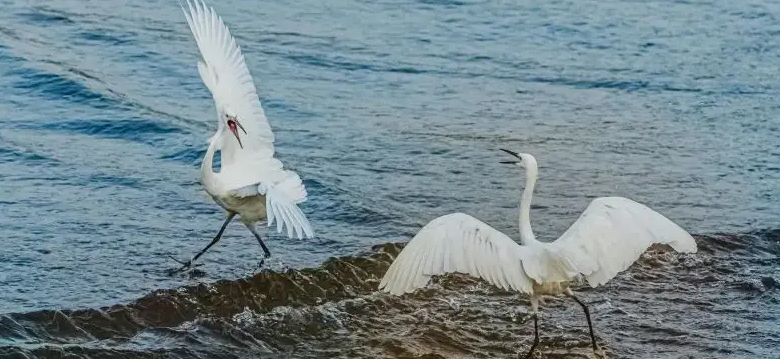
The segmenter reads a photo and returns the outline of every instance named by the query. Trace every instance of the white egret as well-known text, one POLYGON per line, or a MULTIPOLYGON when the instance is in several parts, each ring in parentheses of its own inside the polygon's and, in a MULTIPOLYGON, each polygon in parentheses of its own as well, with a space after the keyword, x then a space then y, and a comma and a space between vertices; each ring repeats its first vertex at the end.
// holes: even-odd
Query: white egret
POLYGON ((220 239, 227 225, 238 214, 244 225, 252 232, 264 251, 262 262, 270 256, 270 252, 255 228, 255 223, 265 221, 269 227, 276 221, 279 234, 285 228, 289 238, 313 237, 314 233, 306 217, 296 205, 306 200, 307 193, 300 177, 295 172, 283 169, 283 164, 274 157, 274 136, 266 118, 240 48, 224 23, 214 10, 200 0, 194 0, 194 5, 188 0, 186 10, 182 8, 191 31, 194 36, 202 58, 197 64, 200 77, 212 95, 216 108, 218 120, 218 130, 211 138, 201 166, 201 183, 213 200, 227 211, 227 217, 218 233, 206 247, 188 261, 184 262, 181 270, 186 269, 220 239), (219 172, 214 172, 212 164, 216 150, 221 150, 221 167, 219 172))
POLYGON ((432 276, 453 272, 458 272, 481 278, 496 286, 529 294, 534 322, 535 338, 526 358, 530 357, 539 341, 538 324, 538 306, 541 295, 566 295, 575 300, 585 312, 594 351, 597 347, 588 307, 576 297, 570 288, 570 283, 575 277, 583 276, 592 287, 602 285, 635 262, 648 247, 655 243, 668 244, 677 252, 696 253, 697 247, 693 237, 679 226, 655 211, 630 199, 619 197, 604 197, 594 199, 581 215, 563 235, 554 242, 540 242, 535 238, 530 221, 530 210, 534 186, 538 176, 537 164, 534 156, 501 149, 518 159, 501 162, 515 164, 526 170, 526 182, 521 201, 519 222, 522 246, 495 229, 467 214, 455 213, 436 218, 423 227, 405 247, 390 266, 380 283, 379 289, 397 295, 411 292, 426 285, 432 276))

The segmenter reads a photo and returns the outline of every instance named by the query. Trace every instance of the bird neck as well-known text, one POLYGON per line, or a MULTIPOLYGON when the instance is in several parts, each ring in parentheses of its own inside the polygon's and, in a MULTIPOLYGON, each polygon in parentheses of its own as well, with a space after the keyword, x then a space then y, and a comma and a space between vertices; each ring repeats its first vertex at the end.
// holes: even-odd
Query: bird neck
POLYGON ((213 160, 218 143, 222 140, 222 135, 223 128, 220 128, 211 140, 201 165, 201 181, 207 191, 211 192, 210 190, 216 187, 216 177, 213 171, 213 160))
POLYGON ((537 172, 536 168, 527 168, 526 173, 526 181, 524 190, 521 198, 519 222, 522 244, 527 245, 533 244, 538 242, 535 238, 531 225, 530 218, 530 212, 533 193, 537 176, 537 172))

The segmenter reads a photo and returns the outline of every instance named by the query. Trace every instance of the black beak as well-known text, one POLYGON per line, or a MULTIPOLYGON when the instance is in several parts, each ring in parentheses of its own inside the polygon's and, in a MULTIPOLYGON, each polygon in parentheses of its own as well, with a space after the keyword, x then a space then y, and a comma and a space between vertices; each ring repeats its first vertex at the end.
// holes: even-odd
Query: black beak
POLYGON ((520 159, 520 157, 518 153, 510 150, 504 149, 500 149, 500 150, 505 152, 519 159, 520 159))
POLYGON ((245 130, 241 124, 237 119, 238 118, 234 119, 234 121, 237 125, 244 133, 245 134, 247 134, 246 130, 245 130))
POLYGON ((519 159, 520 161, 500 161, 500 163, 505 164, 515 164, 519 163, 522 160, 518 153, 510 150, 504 149, 499 149, 519 159))

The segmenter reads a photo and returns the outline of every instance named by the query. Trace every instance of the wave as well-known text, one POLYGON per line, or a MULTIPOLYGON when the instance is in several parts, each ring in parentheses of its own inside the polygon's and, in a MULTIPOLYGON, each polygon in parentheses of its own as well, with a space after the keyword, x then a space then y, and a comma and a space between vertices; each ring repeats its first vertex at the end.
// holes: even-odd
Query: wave
POLYGON ((12 85, 14 88, 37 94, 49 100, 65 100, 70 102, 85 103, 100 109, 110 107, 114 101, 99 93, 93 91, 82 83, 57 74, 47 72, 28 68, 19 68, 6 74, 19 77, 12 85))
MULTIPOLYGON (((388 243, 375 246, 369 253, 330 259, 317 268, 277 271, 265 270, 243 279, 194 284, 178 288, 157 290, 131 303, 96 309, 48 310, 0 315, 0 357, 136 358, 169 357, 195 358, 282 357, 287 358, 342 357, 389 358, 514 357, 530 343, 533 328, 528 323, 527 301, 524 295, 507 292, 461 274, 436 278, 429 287, 399 298, 376 292, 378 282, 404 243, 388 243)), ((679 254, 660 246, 652 248, 631 268, 600 289, 578 288, 591 305, 599 339, 609 353, 622 357, 638 357, 655 343, 664 342, 663 348, 681 353, 726 352, 732 357, 768 356, 769 346, 780 338, 780 330, 769 321, 780 305, 780 292, 772 271, 780 261, 780 230, 767 230, 741 234, 716 234, 696 237, 701 251, 695 255, 679 254), (734 344, 723 341, 706 328, 739 319, 756 322, 758 330, 734 344)), ((542 350, 549 358, 589 355, 587 327, 576 306, 556 298, 542 307, 542 350)), ((198 269, 189 273, 197 277, 198 269)))
POLYGON ((85 119, 65 121, 59 119, 45 122, 39 121, 31 125, 23 126, 26 128, 52 130, 63 132, 67 132, 90 135, 100 137, 127 140, 152 145, 166 138, 171 134, 180 133, 187 133, 184 130, 158 121, 154 121, 140 118, 134 119, 85 119))

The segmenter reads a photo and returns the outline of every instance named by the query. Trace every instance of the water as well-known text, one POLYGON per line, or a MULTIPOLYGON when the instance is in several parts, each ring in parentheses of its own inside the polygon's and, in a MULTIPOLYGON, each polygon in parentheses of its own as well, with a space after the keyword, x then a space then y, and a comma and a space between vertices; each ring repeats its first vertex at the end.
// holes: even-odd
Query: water
MULTIPOLYGON (((778 279, 777 230, 780 226, 780 167, 777 64, 780 4, 767 2, 601 1, 515 3, 466 1, 339 2, 231 1, 213 2, 242 47, 276 137, 278 158, 303 177, 311 198, 301 206, 317 231, 318 239, 297 241, 270 234, 271 270, 314 268, 327 272, 331 256, 361 263, 373 245, 406 241, 431 218, 455 211, 467 212, 515 237, 522 173, 497 162, 507 158, 498 147, 533 153, 541 165, 532 218, 538 237, 551 241, 563 232, 594 196, 619 195, 642 201, 697 234, 722 234, 698 238, 704 253, 698 257, 651 255, 603 289, 582 292, 604 316, 595 326, 609 353, 624 357, 675 357, 680 352, 699 357, 772 357, 779 297, 770 279, 778 279), (659 256, 672 263, 669 268, 651 266, 659 256), (728 272, 707 275, 713 262, 728 272), (699 285, 712 289, 685 300, 699 285), (642 275, 656 291, 643 290, 642 275), (728 238, 724 247, 712 238, 728 238)), ((149 357, 153 352, 182 357, 274 353, 282 357, 330 357, 327 344, 350 343, 353 356, 398 357, 440 352, 447 357, 503 357, 528 348, 531 328, 525 315, 508 317, 525 299, 483 289, 462 297, 473 284, 456 283, 404 300, 371 293, 385 263, 355 274, 353 291, 326 280, 317 286, 344 295, 304 295, 309 301, 220 306, 186 291, 220 281, 219 298, 244 301, 229 288, 265 277, 253 277, 261 248, 238 222, 230 226, 223 240, 204 257, 201 277, 168 276, 172 256, 186 258, 200 250, 218 230, 224 215, 202 191, 197 180, 199 164, 216 123, 212 100, 196 73, 197 49, 176 1, 0 1, 0 194, 0 237, 0 314, 0 342, 8 352, 41 355, 47 343, 67 344, 63 350, 75 355, 149 357), (147 321, 135 324, 91 318, 86 313, 111 305, 147 321), (396 342, 424 308, 430 315, 428 331, 407 333, 408 341, 396 342), (175 319, 147 320, 179 303, 200 303, 175 319), (34 329, 51 322, 59 314, 79 330, 56 332, 34 329), (439 299, 457 301, 474 313, 466 318, 448 312, 439 299), (183 298, 144 303, 154 290, 183 298), (386 311, 385 325, 365 324, 376 310, 386 311), (458 329, 470 323, 483 329, 458 329)), ((561 302, 543 309, 552 322, 542 323, 549 356, 576 334, 575 352, 587 355, 587 338, 575 308, 561 302)), ((255 285, 241 290, 264 299, 289 287, 255 285)))

